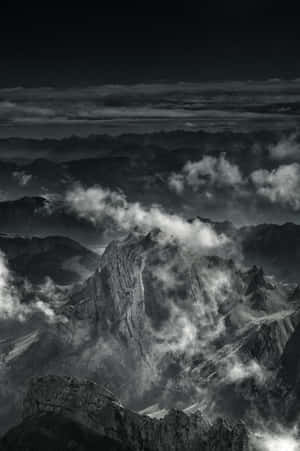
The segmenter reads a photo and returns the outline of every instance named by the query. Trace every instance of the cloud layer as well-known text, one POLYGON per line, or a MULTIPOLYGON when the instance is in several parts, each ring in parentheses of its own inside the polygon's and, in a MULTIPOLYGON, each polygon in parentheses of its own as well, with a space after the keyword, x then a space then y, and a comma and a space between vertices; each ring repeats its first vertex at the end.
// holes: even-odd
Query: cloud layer
POLYGON ((79 216, 85 218, 95 223, 102 223, 105 219, 110 218, 122 231, 137 231, 144 234, 154 231, 159 231, 158 239, 162 242, 170 242, 174 240, 183 247, 205 254, 213 252, 218 253, 229 241, 225 235, 216 233, 210 225, 197 220, 189 222, 177 215, 168 213, 158 206, 153 206, 147 209, 139 203, 132 203, 128 202, 125 196, 121 193, 102 188, 98 186, 85 189, 81 186, 77 186, 72 190, 68 191, 66 195, 66 204, 79 216))
POLYGON ((141 127, 148 130, 201 129, 205 128, 215 132, 216 128, 225 130, 229 128, 238 130, 251 128, 252 121, 255 128, 258 129, 258 119, 262 119, 263 127, 272 129, 275 122, 277 127, 288 128, 288 124, 295 124, 298 111, 296 102, 299 98, 299 80, 291 81, 278 81, 252 82, 248 81, 242 82, 235 81, 206 83, 166 83, 123 85, 107 85, 61 89, 50 87, 43 87, 30 89, 21 87, 0 90, 0 134, 13 133, 6 128, 8 124, 13 127, 15 133, 28 133, 29 126, 31 134, 35 135, 35 128, 43 126, 49 129, 43 133, 60 133, 49 128, 53 126, 63 126, 61 133, 65 136, 74 134, 85 133, 84 128, 95 131, 101 129, 113 134, 117 130, 127 132, 129 127, 137 132, 141 127), (145 121, 147 128, 138 122, 145 121), (277 103, 279 94, 281 102, 277 103))

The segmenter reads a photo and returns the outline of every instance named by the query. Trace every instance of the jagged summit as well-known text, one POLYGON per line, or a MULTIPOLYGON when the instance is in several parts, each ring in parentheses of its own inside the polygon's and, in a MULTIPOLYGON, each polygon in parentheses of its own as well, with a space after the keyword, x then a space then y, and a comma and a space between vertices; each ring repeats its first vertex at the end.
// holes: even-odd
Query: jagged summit
POLYGON ((30 382, 28 390, 23 403, 22 418, 29 417, 46 412, 51 413, 62 414, 66 416, 73 416, 77 418, 81 415, 89 417, 90 413, 97 409, 101 409, 105 404, 110 403, 122 408, 121 401, 113 395, 111 391, 106 388, 86 379, 79 380, 70 376, 63 377, 55 375, 49 375, 42 377, 35 377, 30 382))
POLYGON ((249 438, 243 423, 232 424, 223 420, 219 420, 213 424, 208 423, 199 412, 190 415, 178 410, 171 410, 164 418, 159 420, 138 414, 125 408, 121 404, 109 391, 86 380, 80 380, 68 377, 53 376, 34 378, 24 399, 23 408, 23 423, 25 428, 29 420, 35 420, 51 416, 54 422, 59 418, 65 418, 59 421, 72 421, 94 434, 113 440, 134 451, 148 450, 153 451, 187 451, 199 449, 208 449, 212 451, 247 451, 249 447, 249 438))
POLYGON ((273 287, 266 279, 264 271, 262 267, 257 267, 255 264, 247 273, 247 275, 249 282, 246 294, 247 295, 256 290, 261 288, 272 289, 273 287))
POLYGON ((246 274, 246 280, 247 286, 245 294, 249 299, 250 304, 253 309, 258 311, 263 310, 268 312, 270 309, 269 292, 273 290, 274 286, 268 281, 265 275, 263 268, 254 265, 246 274))

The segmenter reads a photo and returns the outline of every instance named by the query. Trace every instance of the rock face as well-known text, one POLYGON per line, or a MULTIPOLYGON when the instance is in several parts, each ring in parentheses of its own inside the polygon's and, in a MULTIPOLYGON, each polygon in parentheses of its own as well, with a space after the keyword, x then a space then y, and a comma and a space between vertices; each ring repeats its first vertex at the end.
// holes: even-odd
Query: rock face
POLYGON ((109 245, 101 259, 99 266, 93 276, 89 278, 79 290, 73 294, 64 311, 73 322, 75 333, 79 326, 89 332, 89 337, 96 340, 101 337, 108 345, 108 347, 114 348, 115 365, 125 360, 133 373, 137 364, 141 370, 147 368, 147 372, 151 366, 150 357, 150 345, 145 308, 144 288, 142 277, 149 236, 138 242, 130 236, 126 241, 114 241, 109 245))
POLYGON ((271 316, 269 320, 261 324, 256 325, 246 338, 244 343, 241 349, 243 353, 250 356, 250 358, 255 359, 267 369, 272 370, 277 370, 280 360, 286 345, 293 332, 298 321, 298 313, 282 313, 282 316, 271 316))
POLYGON ((283 417, 292 423, 299 422, 300 394, 300 324, 298 324, 293 333, 287 342, 287 343, 281 357, 280 367, 276 381, 278 389, 278 393, 275 393, 274 397, 278 404, 278 410, 283 417))
POLYGON ((74 419, 90 427, 94 425, 95 416, 107 405, 114 405, 122 409, 120 401, 107 389, 87 380, 78 381, 76 378, 55 376, 51 376, 39 377, 32 380, 23 403, 23 417, 30 417, 44 413, 59 414, 63 416, 67 416, 71 415, 74 419))
MULTIPOLYGON (((232 261, 215 257, 187 256, 175 244, 159 245, 156 234, 140 237, 130 236, 120 241, 113 241, 101 257, 99 266, 94 275, 75 291, 64 308, 64 313, 69 319, 75 336, 80 328, 96 344, 95 353, 101 348, 101 343, 105 342, 108 350, 113 350, 105 361, 102 354, 97 354, 103 366, 97 370, 104 381, 133 407, 141 409, 150 404, 159 403, 164 399, 164 408, 181 407, 185 401, 190 405, 196 401, 194 397, 199 387, 209 391, 213 395, 219 391, 220 381, 223 385, 230 367, 240 363, 261 366, 261 371, 276 369, 287 341, 294 330, 293 307, 287 300, 289 293, 283 284, 277 284, 265 275, 262 269, 255 266, 248 271, 243 270, 232 261), (104 374, 114 374, 108 379, 103 379, 104 374), (109 358, 109 372, 104 368, 109 358), (211 375, 216 386, 212 388, 211 375)), ((250 377, 257 377, 251 372, 250 377)))
POLYGON ((146 242, 137 243, 129 239, 125 242, 114 241, 108 246, 96 272, 86 283, 82 291, 73 297, 80 299, 80 303, 75 306, 74 314, 80 319, 91 318, 100 324, 101 329, 108 330, 114 330, 116 323, 119 323, 118 328, 119 332, 123 339, 127 340, 132 337, 143 327, 144 305, 144 295, 143 290, 142 275, 146 242), (93 307, 91 312, 91 304, 93 307))
POLYGON ((200 413, 195 413, 189 416, 182 412, 174 410, 169 412, 163 419, 159 420, 140 415, 123 407, 119 401, 107 390, 87 381, 79 381, 73 378, 65 378, 54 376, 33 379, 24 401, 23 412, 23 419, 35 418, 46 414, 60 416, 76 422, 87 428, 93 432, 122 443, 134 450, 165 451, 204 450, 217 451, 245 451, 249 449, 247 432, 242 423, 234 425, 219 420, 211 426, 205 421, 200 413))

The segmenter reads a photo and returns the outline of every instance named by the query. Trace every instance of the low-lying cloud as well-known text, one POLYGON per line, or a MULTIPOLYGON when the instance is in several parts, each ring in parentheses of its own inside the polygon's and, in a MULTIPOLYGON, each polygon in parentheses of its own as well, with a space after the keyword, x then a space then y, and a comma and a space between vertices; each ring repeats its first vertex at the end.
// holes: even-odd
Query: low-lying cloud
POLYGON ((32 178, 32 175, 30 174, 28 174, 23 171, 17 171, 13 172, 13 177, 16 179, 20 186, 25 186, 29 183, 32 178))
POLYGON ((269 150, 270 157, 275 160, 280 160, 289 159, 300 160, 300 145, 297 139, 297 134, 291 134, 290 136, 284 137, 275 145, 270 147, 269 150))
POLYGON ((257 451, 298 451, 300 448, 300 441, 297 433, 297 429, 287 430, 277 426, 277 430, 275 432, 267 430, 262 432, 258 432, 254 433, 251 440, 254 447, 257 451))
POLYGON ((184 248, 185 248, 206 254, 212 252, 216 253, 226 245, 229 244, 229 239, 223 234, 217 234, 210 225, 197 220, 190 222, 177 215, 168 213, 158 206, 145 207, 138 202, 130 203, 127 199, 124 194, 97 186, 86 189, 78 185, 66 194, 66 202, 70 209, 80 217, 87 219, 96 224, 102 222, 108 218, 112 220, 120 230, 146 234, 152 231, 159 231, 158 238, 161 243, 175 241, 184 248))
POLYGON ((262 384, 266 379, 266 375, 264 370, 260 364, 255 360, 251 360, 245 364, 240 360, 236 359, 234 362, 230 362, 230 366, 228 366, 227 373, 227 380, 234 383, 239 382, 243 380, 253 378, 258 384, 262 384))
POLYGON ((273 203, 277 203, 285 207, 289 207, 297 212, 300 207, 300 165, 296 163, 286 165, 282 165, 277 168, 270 171, 265 169, 260 169, 251 173, 251 179, 255 187, 257 195, 273 203))
POLYGON ((29 281, 25 280, 22 286, 18 286, 11 271, 10 271, 7 260, 3 252, 0 251, 0 320, 14 320, 23 322, 34 314, 38 313, 42 313, 45 319, 49 322, 55 322, 58 318, 52 306, 47 302, 49 294, 55 295, 53 305, 57 301, 58 293, 54 290, 53 283, 47 279, 44 284, 33 287, 29 281), (23 302, 22 297, 30 296, 32 302, 23 302))
POLYGON ((170 189, 174 190, 175 192, 180 193, 184 190, 185 186, 189 187, 196 191, 212 186, 219 188, 234 188, 244 183, 243 177, 238 166, 227 160, 225 155, 221 154, 219 157, 205 156, 200 160, 196 162, 188 161, 184 166, 180 174, 175 173, 170 176, 168 182, 170 189))
POLYGON ((0 251, 0 319, 9 319, 13 318, 22 321, 25 319, 27 313, 28 313, 26 305, 21 305, 17 290, 14 286, 12 282, 12 277, 8 268, 7 262, 4 254, 0 251))

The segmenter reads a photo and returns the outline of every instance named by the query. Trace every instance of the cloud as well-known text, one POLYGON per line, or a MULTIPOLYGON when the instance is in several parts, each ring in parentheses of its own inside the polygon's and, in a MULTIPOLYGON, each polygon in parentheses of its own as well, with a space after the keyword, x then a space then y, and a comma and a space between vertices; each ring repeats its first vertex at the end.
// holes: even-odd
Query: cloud
POLYGON ((32 178, 32 176, 31 174, 27 174, 23 171, 16 171, 12 174, 13 176, 21 186, 26 186, 32 178))
POLYGON ((184 186, 185 182, 184 175, 182 174, 172 173, 174 174, 171 174, 168 180, 168 185, 170 189, 178 194, 181 194, 184 190, 184 186))
POLYGON ((235 360, 234 362, 230 362, 228 366, 226 379, 230 382, 239 382, 246 379, 253 378, 255 379, 257 383, 261 384, 265 381, 266 377, 265 370, 259 365, 257 361, 251 360, 245 364, 241 360, 235 360))
POLYGON ((169 307, 171 310, 171 316, 166 327, 163 328, 160 335, 157 334, 161 341, 155 348, 160 360, 167 352, 184 352, 189 355, 194 355, 198 341, 198 331, 196 321, 193 322, 189 314, 183 310, 179 308, 174 304, 169 303, 169 307))
POLYGON ((184 255, 179 251, 174 254, 166 254, 161 262, 156 257, 152 266, 148 260, 144 271, 150 272, 152 276, 152 285, 144 288, 155 293, 155 299, 159 303, 159 307, 167 310, 169 314, 164 317, 158 312, 159 328, 152 333, 160 339, 156 347, 156 351, 160 357, 167 352, 183 352, 187 355, 191 356, 202 351, 207 359, 213 359, 215 351, 214 341, 225 332, 224 314, 221 310, 228 307, 240 297, 240 292, 237 288, 234 272, 230 268, 214 265, 210 266, 209 257, 194 258, 189 255, 184 255))
POLYGON ((269 148, 269 153, 271 158, 277 160, 287 159, 292 158, 298 160, 300 159, 300 145, 297 141, 297 134, 291 134, 290 136, 282 138, 277 144, 269 148))
POLYGON ((39 104, 33 104, 32 102, 24 103, 19 103, 13 102, 9 100, 5 100, 0 102, 0 117, 3 117, 13 119, 20 115, 23 117, 32 117, 45 118, 52 117, 56 114, 52 108, 42 106, 39 104))
POLYGON ((298 211, 300 207, 300 165, 297 163, 293 163, 288 165, 282 165, 277 168, 270 171, 264 169, 260 169, 253 172, 250 177, 256 189, 257 195, 268 200, 273 203, 277 203, 285 207, 289 207, 296 211, 298 211))
POLYGON ((234 188, 244 183, 243 177, 238 166, 227 160, 225 154, 221 154, 219 157, 205 156, 200 160, 196 162, 188 161, 184 166, 180 174, 175 173, 170 176, 168 182, 170 189, 178 193, 182 192, 185 186, 190 186, 195 192, 209 186, 213 186, 219 188, 234 188))
POLYGON ((261 432, 257 432, 252 435, 251 440, 254 446, 257 451, 298 451, 300 448, 300 441, 297 437, 297 429, 287 430, 281 427, 277 426, 276 432, 266 431, 261 432))
POLYGON ((13 283, 13 279, 8 267, 6 259, 3 253, 0 251, 0 319, 9 319, 13 318, 22 321, 24 320, 27 313, 28 313, 26 305, 21 305, 18 293, 13 283))
POLYGON ((282 81, 277 83, 265 81, 260 82, 248 81, 230 81, 226 82, 196 83, 164 83, 125 85, 106 85, 86 87, 62 88, 45 87, 37 88, 25 88, 19 87, 0 90, 0 130, 3 136, 12 136, 11 126, 15 129, 13 135, 43 137, 56 136, 70 136, 77 134, 86 136, 94 132, 99 133, 99 126, 104 133, 108 134, 135 132, 187 129, 216 131, 229 129, 237 131, 257 129, 257 122, 259 118, 263 119, 263 127, 274 131, 274 122, 276 122, 276 128, 287 129, 295 126, 297 110, 293 105, 299 101, 299 83, 295 81, 282 81), (274 111, 274 101, 279 98, 284 107, 280 106, 274 111), (64 125, 64 127, 50 127, 55 125, 64 125), (7 124, 11 125, 7 132, 7 124))
POLYGON ((53 305, 58 299, 58 295, 55 291, 52 283, 46 280, 44 284, 34 287, 25 279, 22 285, 18 286, 9 268, 7 260, 3 252, 0 251, 0 320, 12 319, 23 322, 31 316, 37 313, 42 313, 48 322, 53 322, 57 320, 63 321, 64 318, 57 316, 54 310, 47 301, 49 300, 48 296, 53 294, 54 298, 53 305), (24 295, 31 298, 31 302, 29 303, 22 302, 22 298, 24 295))
POLYGON ((175 240, 179 245, 185 248, 206 254, 211 252, 216 253, 226 245, 229 244, 229 239, 223 234, 217 234, 209 224, 197 220, 190 222, 175 214, 169 214, 161 208, 157 206, 145 207, 138 202, 134 203, 128 202, 124 194, 97 186, 85 189, 79 185, 66 193, 66 202, 70 209, 76 213, 79 217, 85 218, 96 224, 101 222, 108 218, 112 220, 123 231, 136 231, 140 233, 146 234, 150 232, 159 230, 158 239, 161 243, 171 242, 175 240))

